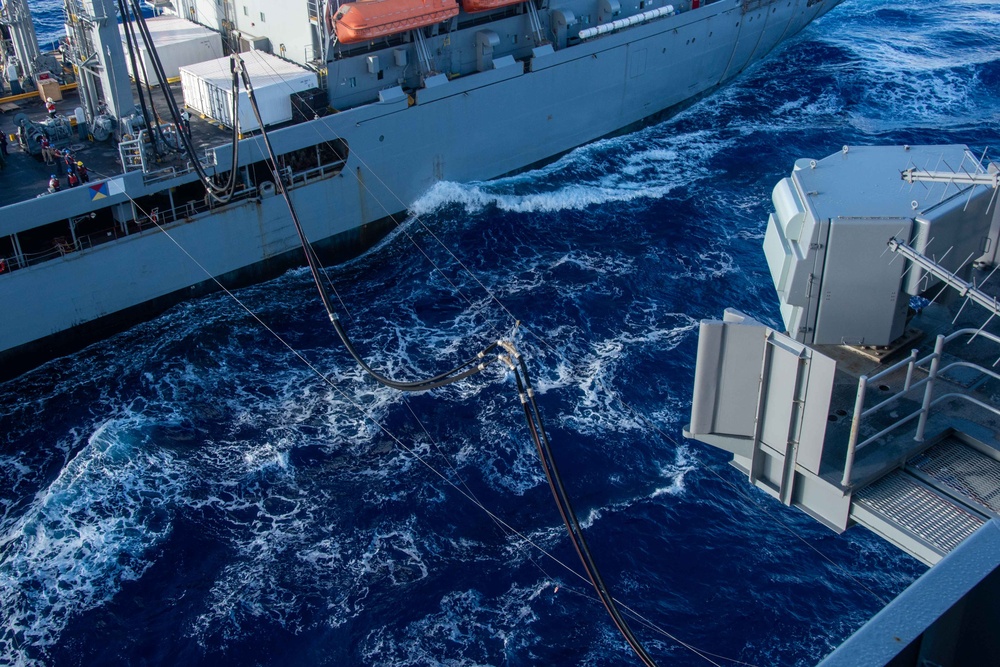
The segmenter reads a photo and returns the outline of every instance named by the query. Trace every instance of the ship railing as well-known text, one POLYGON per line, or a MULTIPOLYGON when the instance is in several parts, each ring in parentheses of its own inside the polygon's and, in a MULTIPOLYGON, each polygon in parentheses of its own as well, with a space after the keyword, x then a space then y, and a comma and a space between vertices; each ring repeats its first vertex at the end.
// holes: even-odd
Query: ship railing
MULTIPOLYGON (((172 166, 150 171, 145 171, 143 176, 144 184, 148 185, 174 178, 184 172, 180 172, 173 166, 172 166)), ((188 171, 191 169, 189 168, 184 171, 188 171)))
MULTIPOLYGON (((17 270, 52 260, 136 233, 171 225, 180 221, 188 222, 199 214, 206 213, 220 206, 207 199, 189 201, 164 209, 157 207, 145 212, 137 212, 136 217, 124 224, 127 229, 121 229, 117 226, 85 235, 53 238, 51 248, 33 253, 21 252, 18 256, 2 257, 4 270, 0 274, 17 270)), ((298 172, 284 171, 283 180, 290 190, 315 180, 340 173, 347 160, 339 160, 298 172)), ((258 187, 248 187, 236 191, 228 203, 233 203, 253 199, 261 195, 258 187)), ((173 173, 169 177, 164 174, 169 170, 159 170, 163 179, 175 176, 179 173, 170 168, 173 173)))
MULTIPOLYGON (((189 159, 183 167, 178 167, 173 165, 157 169, 149 169, 144 161, 142 164, 144 184, 148 185, 172 179, 195 171, 194 165, 189 159)), ((214 150, 205 148, 204 155, 198 160, 203 169, 210 169, 216 166, 216 162, 214 150)))
POLYGON ((964 336, 980 337, 1000 346, 1000 337, 980 329, 967 328, 953 332, 947 336, 941 335, 936 338, 934 351, 920 360, 916 349, 908 357, 870 377, 862 375, 859 380, 844 469, 841 484, 845 488, 850 486, 855 458, 858 451, 879 440, 901 427, 916 420, 917 424, 914 437, 914 442, 921 443, 925 440, 927 422, 933 408, 946 401, 960 399, 977 406, 999 417, 1000 409, 962 393, 952 392, 934 397, 935 382, 954 368, 965 367, 999 380, 999 373, 975 363, 959 360, 940 367, 944 346, 957 338, 964 336), (914 393, 923 388, 920 407, 915 411, 895 421, 887 427, 858 443, 862 420, 890 407, 909 394, 914 393), (869 408, 864 409, 868 383, 875 383, 906 367, 907 371, 902 390, 869 408), (927 376, 913 383, 914 372, 918 368, 925 371, 927 376))
MULTIPOLYGON (((144 218, 136 221, 141 230, 154 226, 165 226, 180 221, 189 221, 197 215, 211 211, 221 205, 214 204, 209 200, 196 201, 192 200, 171 208, 151 210, 144 218)), ((258 194, 257 187, 243 188, 234 193, 228 203, 233 203, 255 198, 258 194)))
POLYGON ((328 175, 340 173, 347 160, 339 160, 334 162, 311 168, 300 172, 292 173, 290 177, 285 179, 288 183, 290 188, 324 177, 328 175))
MULTIPOLYGON (((8 257, 1 256, 3 269, 0 275, 40 264, 101 245, 115 240, 173 224, 180 221, 188 221, 196 215, 209 211, 213 207, 207 202, 188 202, 182 205, 161 210, 157 206, 147 212, 137 213, 135 218, 86 235, 58 236, 52 237, 50 247, 36 252, 28 252, 22 251, 15 255, 8 257)), ((253 198, 257 195, 256 187, 236 192, 231 201, 236 201, 253 198)))
MULTIPOLYGON (((293 173, 289 170, 284 172, 284 180, 292 187, 331 174, 339 173, 347 160, 338 160, 338 161, 322 165, 300 172, 293 173)), ((163 181, 169 180, 193 171, 194 167, 190 163, 182 169, 172 166, 157 170, 144 172, 144 183, 148 185, 163 181)), ((214 165, 214 160, 202 160, 203 166, 209 167, 214 165)))
POLYGON ((101 237, 103 243, 103 238, 107 233, 102 232, 71 239, 64 237, 53 237, 51 247, 37 252, 22 252, 18 255, 7 257, 0 257, 4 269, 0 274, 14 271, 62 257, 77 251, 97 245, 92 237, 101 237))

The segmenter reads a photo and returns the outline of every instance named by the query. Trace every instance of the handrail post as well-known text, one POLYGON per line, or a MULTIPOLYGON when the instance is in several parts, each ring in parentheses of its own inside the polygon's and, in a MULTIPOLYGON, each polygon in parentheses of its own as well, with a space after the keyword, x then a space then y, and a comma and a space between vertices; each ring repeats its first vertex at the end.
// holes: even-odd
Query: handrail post
POLYGON ((851 427, 842 481, 842 487, 848 487, 850 483, 858 438, 859 436, 861 415, 863 411, 868 379, 867 375, 862 375, 859 379, 858 388, 851 427))
POLYGON ((934 385, 941 359, 945 337, 942 335, 938 335, 935 344, 934 354, 932 358, 922 404, 921 411, 914 440, 918 442, 924 442, 926 424, 928 419, 933 390, 934 385))
POLYGON ((918 354, 918 349, 912 349, 908 366, 907 368, 907 372, 903 390, 905 392, 909 391, 912 382, 912 378, 918 354))

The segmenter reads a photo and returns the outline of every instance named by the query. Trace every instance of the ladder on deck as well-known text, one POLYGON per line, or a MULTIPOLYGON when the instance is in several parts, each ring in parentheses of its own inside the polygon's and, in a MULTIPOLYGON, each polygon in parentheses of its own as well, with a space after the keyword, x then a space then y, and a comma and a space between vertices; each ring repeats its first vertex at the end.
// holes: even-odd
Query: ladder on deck
POLYGON ((898 469, 856 492, 852 501, 851 518, 929 565, 935 564, 992 517, 1000 517, 1000 462, 952 434, 909 460, 903 468, 898 469))
POLYGON ((119 142, 119 152, 123 167, 125 172, 141 170, 146 171, 145 154, 142 138, 119 142))

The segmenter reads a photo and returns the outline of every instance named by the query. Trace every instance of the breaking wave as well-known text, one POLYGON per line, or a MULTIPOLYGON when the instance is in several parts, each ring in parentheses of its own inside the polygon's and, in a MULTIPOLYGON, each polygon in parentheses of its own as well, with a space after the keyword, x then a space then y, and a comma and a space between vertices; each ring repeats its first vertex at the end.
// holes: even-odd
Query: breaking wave
MULTIPOLYGON (((239 291, 240 298, 323 375, 321 379, 223 294, 203 298, 0 387, 0 654, 15 664, 297 664, 447 665, 622 664, 630 658, 582 579, 528 434, 512 379, 499 364, 461 387, 402 397, 369 381, 337 344, 305 270, 292 270, 272 282, 239 291)), ((997 144, 998 19, 990 7, 973 2, 921 9, 893 0, 843 5, 726 87, 658 126, 577 149, 544 168, 486 183, 440 183, 417 202, 411 218, 369 253, 329 270, 348 312, 343 319, 364 356, 386 374, 405 378, 438 372, 503 335, 525 354, 560 469, 606 579, 617 597, 662 629, 711 653, 754 664, 814 664, 924 568, 860 529, 838 536, 751 488, 719 452, 679 439, 689 408, 698 322, 731 305, 766 321, 778 321, 768 270, 759 250, 773 186, 800 156, 820 158, 846 144, 880 142, 997 144)), ((673 664, 702 664, 697 654, 637 623, 654 654, 673 664)))

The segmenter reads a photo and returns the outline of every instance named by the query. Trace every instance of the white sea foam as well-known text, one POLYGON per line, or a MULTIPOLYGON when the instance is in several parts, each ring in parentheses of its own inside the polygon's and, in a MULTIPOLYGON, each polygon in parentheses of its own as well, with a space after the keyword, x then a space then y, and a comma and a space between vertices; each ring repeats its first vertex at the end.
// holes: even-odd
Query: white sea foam
MULTIPOLYGON (((672 350, 696 330, 697 322, 687 315, 675 314, 659 315, 654 308, 649 308, 647 316, 636 322, 629 322, 629 329, 610 337, 593 341, 582 346, 576 342, 568 342, 560 350, 559 358, 548 364, 535 382, 536 389, 543 394, 550 391, 574 388, 578 395, 572 400, 572 411, 559 416, 564 424, 576 431, 588 434, 615 432, 644 431, 647 424, 623 410, 615 389, 620 368, 632 368, 631 355, 647 356, 672 350)), ((641 308, 635 308, 633 312, 642 312, 641 308)), ((582 340, 583 336, 573 336, 582 340)))
POLYGON ((476 590, 458 590, 445 595, 440 599, 439 610, 409 624, 401 632, 391 627, 378 628, 366 637, 362 646, 362 656, 367 664, 399 667, 438 664, 475 666, 493 664, 494 656, 509 652, 516 653, 538 640, 531 626, 539 620, 534 607, 555 588, 547 579, 530 586, 512 586, 499 597, 488 597, 476 590))
POLYGON ((667 464, 662 464, 659 468, 660 475, 669 483, 665 486, 659 487, 654 490, 650 497, 655 498, 662 496, 678 496, 683 494, 685 490, 685 476, 697 469, 698 462, 686 445, 676 447, 675 460, 667 464))
POLYGON ((621 254, 608 254, 582 250, 573 250, 564 254, 549 266, 553 269, 565 265, 572 265, 593 273, 603 275, 623 276, 634 273, 635 259, 621 254))
POLYGON ((642 190, 618 189, 594 185, 566 185, 553 192, 514 195, 493 191, 493 185, 467 185, 450 182, 442 182, 435 185, 413 205, 413 210, 419 214, 426 214, 446 204, 461 204, 469 213, 475 213, 491 206, 503 211, 522 213, 541 213, 570 210, 580 210, 594 205, 632 201, 638 198, 659 197, 668 192, 670 188, 649 188, 642 190))
POLYGON ((5 613, 0 652, 26 664, 43 659, 71 618, 112 598, 126 581, 138 579, 152 563, 149 551, 170 533, 172 509, 183 485, 184 474, 168 452, 135 436, 136 419, 124 418, 102 423, 24 514, 0 536, 0 605, 5 613))
POLYGON ((512 213, 548 213, 571 210, 582 210, 592 206, 662 198, 675 189, 711 173, 704 168, 707 158, 726 148, 729 143, 704 131, 663 137, 647 130, 632 135, 599 141, 577 149, 553 164, 525 175, 519 175, 486 183, 461 184, 452 182, 438 182, 412 206, 413 213, 423 216, 450 205, 462 206, 467 213, 477 213, 491 207, 512 213), (618 161, 594 166, 594 156, 605 157, 609 152, 618 161), (528 187, 534 192, 519 192, 528 187))

